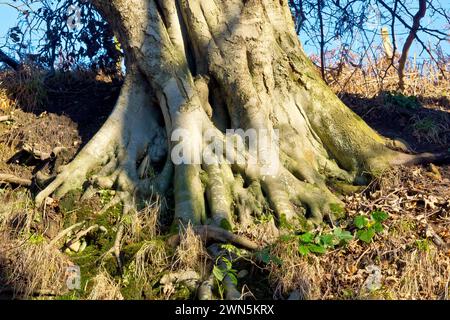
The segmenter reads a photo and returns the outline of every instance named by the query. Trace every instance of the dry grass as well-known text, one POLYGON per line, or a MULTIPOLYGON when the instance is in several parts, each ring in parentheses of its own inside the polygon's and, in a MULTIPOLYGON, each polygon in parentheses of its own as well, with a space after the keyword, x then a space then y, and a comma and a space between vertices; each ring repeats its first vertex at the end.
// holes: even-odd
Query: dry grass
POLYGON ((28 298, 34 295, 61 295, 68 291, 66 283, 66 272, 68 267, 72 266, 71 261, 57 249, 36 236, 27 238, 9 238, 6 234, 1 234, 3 245, 0 246, 0 263, 2 271, 3 286, 10 289, 15 297, 22 298, 28 298))
MULTIPOLYGON (((353 61, 354 65, 348 63, 344 61, 328 66, 327 77, 328 84, 339 94, 355 94, 371 98, 376 96, 383 91, 394 91, 398 90, 398 76, 396 68, 398 60, 393 65, 384 56, 382 47, 374 47, 371 55, 366 55, 361 62, 360 57, 351 54, 345 58, 348 61, 353 61)), ((405 70, 405 87, 403 94, 409 96, 416 96, 432 98, 450 97, 447 89, 450 87, 450 62, 442 59, 437 63, 427 60, 419 61, 414 58, 408 61, 405 70)), ((339 54, 337 51, 331 51, 327 53, 329 58, 339 54)), ((312 58, 317 61, 317 57, 312 58)))
MULTIPOLYGON (((281 263, 271 262, 269 266, 270 275, 269 277, 272 287, 274 287, 274 299, 282 299, 288 297, 295 291, 301 299, 315 299, 320 298, 320 291, 316 284, 320 280, 321 274, 320 265, 309 262, 298 254, 298 241, 277 241, 271 250, 271 255, 278 258, 281 263)), ((317 261, 313 256, 312 258, 316 263, 317 261)))
POLYGON ((87 300, 124 300, 124 299, 120 291, 120 285, 115 282, 108 273, 107 271, 102 271, 91 280, 93 286, 90 293, 87 298, 87 300))
POLYGON ((126 236, 129 241, 133 243, 137 243, 143 241, 155 238, 160 233, 159 216, 160 218, 161 206, 160 199, 158 198, 151 203, 146 203, 145 208, 139 211, 133 210, 129 213, 126 236))
POLYGON ((184 270, 193 270, 197 272, 202 276, 206 275, 207 263, 209 256, 206 250, 203 242, 200 237, 196 235, 191 225, 189 225, 186 229, 180 231, 180 243, 177 247, 174 257, 174 261, 171 265, 176 269, 181 271, 184 270))
POLYGON ((17 190, 17 191, 5 189, 0 189, 0 200, 2 204, 0 207, 0 232, 14 234, 18 235, 23 234, 28 234, 31 232, 31 228, 35 215, 34 205, 28 192, 23 190, 17 190))
POLYGON ((59 295, 67 291, 66 278, 66 270, 73 263, 56 248, 49 245, 43 236, 35 232, 34 225, 40 221, 40 214, 35 210, 29 194, 20 190, 6 192, 2 189, 0 213, 0 265, 2 282, 0 285, 10 290, 14 296, 21 298, 28 298, 36 294, 53 295, 59 295))
POLYGON ((1 107, 4 109, 14 106, 19 106, 25 110, 32 111, 42 109, 48 101, 48 97, 45 82, 45 71, 42 70, 32 65, 24 65, 18 72, 10 71, 4 71, 0 73, 0 84, 1 88, 0 93, 0 97, 3 101, 1 107))
POLYGON ((147 283, 148 281, 162 272, 168 267, 169 263, 169 259, 166 248, 164 242, 155 240, 151 240, 145 242, 137 253, 135 257, 135 274, 136 279, 142 280, 147 283))

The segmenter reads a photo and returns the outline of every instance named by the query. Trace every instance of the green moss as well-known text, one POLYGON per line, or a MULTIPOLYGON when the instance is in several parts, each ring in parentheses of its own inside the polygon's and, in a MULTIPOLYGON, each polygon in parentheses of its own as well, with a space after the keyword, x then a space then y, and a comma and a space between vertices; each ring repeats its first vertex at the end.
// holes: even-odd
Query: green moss
POLYGON ((304 214, 299 214, 292 219, 292 221, 288 221, 286 216, 287 215, 283 214, 279 216, 279 225, 281 229, 292 231, 305 232, 309 231, 313 227, 310 221, 306 218, 304 214))
POLYGON ((141 300, 144 298, 143 291, 144 284, 140 281, 136 280, 133 276, 132 278, 130 278, 126 286, 122 287, 120 291, 125 300, 141 300))
POLYGON ((350 195, 361 191, 362 190, 362 186, 357 186, 347 183, 340 181, 334 181, 332 182, 331 183, 331 188, 335 190, 337 193, 345 195, 350 195))
POLYGON ((330 203, 330 209, 331 211, 337 219, 345 217, 345 209, 343 205, 341 204, 336 203, 332 203, 331 205, 330 203))
POLYGON ((281 214, 279 217, 279 226, 284 229, 290 229, 291 227, 292 226, 288 223, 287 218, 285 214, 281 214))
POLYGON ((430 244, 429 240, 425 239, 421 240, 417 240, 415 243, 418 249, 421 251, 425 252, 429 252, 430 250, 430 244))
POLYGON ((178 300, 188 300, 192 297, 193 293, 185 286, 183 285, 179 285, 173 295, 172 294, 171 299, 178 300))
POLYGON ((144 244, 144 242, 139 242, 141 243, 133 243, 122 247, 121 253, 123 254, 123 257, 125 261, 131 261, 139 250, 141 249, 144 244))
POLYGON ((59 203, 59 207, 63 213, 67 213, 79 209, 79 200, 81 196, 82 190, 72 190, 61 199, 59 203))
POLYGON ((232 231, 233 228, 232 227, 230 223, 227 219, 222 219, 220 223, 220 227, 226 230, 231 231, 232 231))

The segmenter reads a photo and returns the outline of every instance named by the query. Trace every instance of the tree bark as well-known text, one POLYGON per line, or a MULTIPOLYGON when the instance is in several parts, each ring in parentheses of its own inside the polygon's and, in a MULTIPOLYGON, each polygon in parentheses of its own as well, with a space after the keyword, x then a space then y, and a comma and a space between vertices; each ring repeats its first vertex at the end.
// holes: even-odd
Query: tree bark
MULTIPOLYGON (((280 228, 287 225, 303 228, 322 221, 324 217, 335 218, 341 211, 342 203, 326 186, 331 181, 340 180, 346 183, 360 182, 367 173, 377 174, 391 165, 412 161, 415 157, 400 154, 387 148, 384 140, 361 119, 344 105, 324 82, 312 63, 302 50, 286 0, 92 0, 103 16, 110 23, 126 54, 127 77, 115 110, 96 136, 36 199, 39 205, 49 196, 60 198, 70 191, 89 183, 85 196, 93 195, 95 188, 117 189, 117 198, 111 203, 128 202, 134 196, 145 199, 156 193, 164 193, 173 185, 175 204, 175 223, 205 224, 230 229, 238 223, 247 224, 264 212, 274 212, 280 228), (170 156, 176 145, 169 139, 178 128, 189 133, 188 151, 198 156, 207 149, 201 137, 210 129, 220 141, 231 139, 225 133, 225 129, 266 130, 270 135, 279 130, 280 169, 269 175, 262 173, 262 164, 254 166, 239 163, 187 164, 174 165, 170 156), (151 170, 160 162, 165 163, 159 171, 151 170)), ((236 156, 250 157, 245 153, 236 156)))

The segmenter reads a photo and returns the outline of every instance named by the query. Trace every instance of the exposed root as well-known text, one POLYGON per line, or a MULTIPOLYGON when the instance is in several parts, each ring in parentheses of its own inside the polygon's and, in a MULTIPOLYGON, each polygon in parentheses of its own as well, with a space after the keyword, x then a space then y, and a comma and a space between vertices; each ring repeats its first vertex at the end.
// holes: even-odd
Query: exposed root
POLYGON ((0 184, 8 184, 25 187, 29 188, 32 184, 32 181, 33 180, 20 178, 10 174, 0 174, 0 184))
MULTIPOLYGON (((136 74, 130 73, 122 89, 122 93, 111 116, 95 136, 68 165, 60 167, 57 177, 43 190, 36 196, 36 205, 41 205, 46 198, 51 196, 57 199, 62 197, 71 190, 82 188, 91 174, 90 184, 96 187, 111 189, 115 188, 118 192, 123 191, 131 195, 138 191, 145 195, 155 193, 164 192, 163 188, 167 185, 148 175, 149 166, 142 166, 143 160, 160 161, 166 152, 163 145, 155 149, 151 142, 160 141, 163 130, 159 126, 152 107, 148 106, 150 99, 149 93, 144 81, 136 74), (133 128, 130 133, 127 128, 133 128)), ((171 165, 167 165, 161 173, 164 179, 170 178, 171 165)))
POLYGON ((211 274, 206 280, 202 282, 198 289, 198 299, 202 301, 214 300, 213 290, 214 288, 214 284, 215 278, 213 274, 211 274))
POLYGON ((99 228, 99 226, 98 225, 94 225, 84 230, 81 230, 75 234, 74 238, 69 241, 64 245, 68 247, 77 242, 82 238, 89 234, 90 233, 98 230, 99 228))
POLYGON ((75 224, 61 231, 56 237, 51 240, 50 245, 54 246, 55 245, 62 239, 76 229, 80 228, 87 222, 83 221, 75 224))
POLYGON ((415 165, 432 163, 437 164, 445 164, 450 163, 450 152, 446 152, 438 153, 423 153, 414 155, 410 154, 403 153, 398 155, 392 162, 392 164, 397 166, 402 165, 415 165))
POLYGON ((120 273, 124 272, 123 271, 123 265, 121 257, 121 243, 123 238, 124 232, 124 227, 122 223, 120 223, 116 234, 114 244, 112 248, 107 252, 106 252, 104 256, 106 257, 106 256, 111 254, 115 257, 119 270, 120 273))
MULTIPOLYGON (((203 242, 211 241, 216 242, 231 243, 249 250, 257 250, 261 247, 252 241, 242 236, 237 235, 233 233, 222 228, 211 226, 205 225, 200 226, 194 226, 193 231, 201 238, 203 242)), ((180 235, 173 235, 168 241, 169 244, 174 247, 180 243, 180 235)))

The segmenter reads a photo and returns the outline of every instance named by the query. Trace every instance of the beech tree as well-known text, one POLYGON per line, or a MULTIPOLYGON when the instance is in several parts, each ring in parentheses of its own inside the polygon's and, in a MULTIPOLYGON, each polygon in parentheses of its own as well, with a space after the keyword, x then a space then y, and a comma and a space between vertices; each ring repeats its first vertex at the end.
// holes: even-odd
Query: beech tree
MULTIPOLYGON (((386 140, 343 104, 322 79, 320 74, 304 52, 298 38, 287 0, 93 0, 94 5, 111 27, 125 51, 126 79, 114 110, 102 128, 68 165, 64 166, 52 182, 36 196, 36 203, 41 204, 49 198, 59 199, 72 190, 83 188, 85 199, 101 188, 117 190, 111 205, 123 202, 125 215, 133 206, 133 199, 145 200, 152 196, 166 193, 172 186, 175 204, 175 224, 208 225, 230 231, 237 223, 248 224, 265 210, 274 213, 277 228, 288 225, 301 229, 322 222, 324 218, 335 220, 344 212, 340 198, 330 190, 330 185, 358 184, 392 166, 436 159, 437 155, 427 154, 414 155, 390 149, 386 140), (187 132, 187 151, 200 158, 207 146, 202 138, 207 131, 214 133, 215 139, 226 142, 237 138, 226 134, 228 129, 266 131, 271 136, 279 132, 279 169, 267 175, 262 169, 264 160, 255 165, 224 161, 197 164, 174 164, 171 154, 176 145, 172 138, 175 131, 187 132)), ((233 156, 251 157, 246 150, 233 156)))

